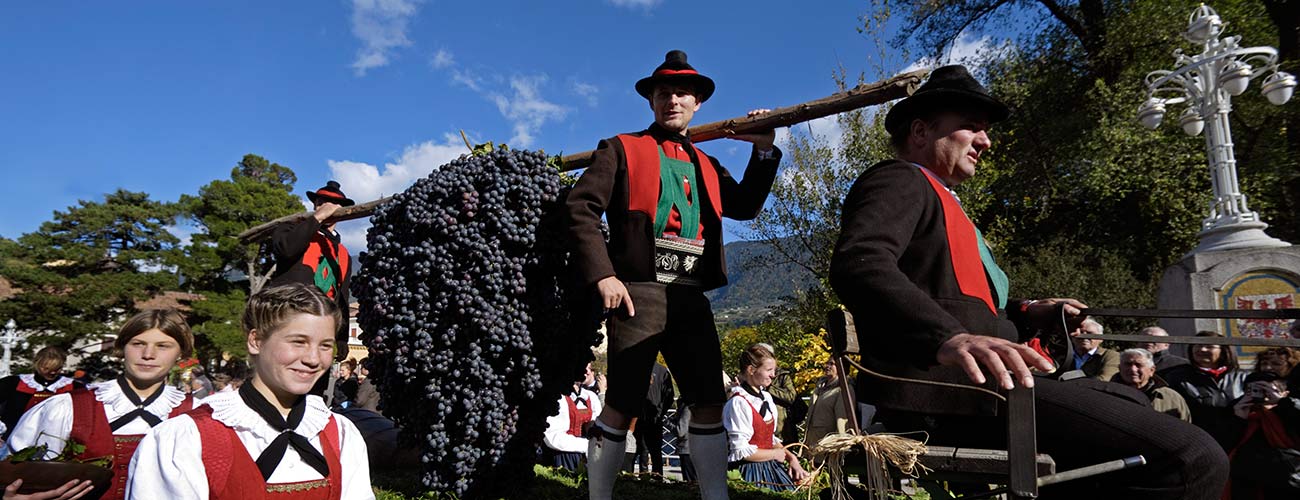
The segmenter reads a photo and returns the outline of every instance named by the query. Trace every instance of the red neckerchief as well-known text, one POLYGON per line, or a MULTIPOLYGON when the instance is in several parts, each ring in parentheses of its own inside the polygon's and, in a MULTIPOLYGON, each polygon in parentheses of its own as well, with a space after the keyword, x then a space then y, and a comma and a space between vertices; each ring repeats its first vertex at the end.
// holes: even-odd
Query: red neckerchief
MULTIPOLYGON (((1275 449, 1295 449, 1296 445, 1287 432, 1279 416, 1274 412, 1257 408, 1253 408, 1247 418, 1248 424, 1241 438, 1228 454, 1230 463, 1240 448, 1250 440, 1257 431, 1262 429, 1267 443, 1275 449)), ((1231 500, 1231 480, 1225 487, 1221 500, 1231 500)), ((1258 498, 1263 498, 1262 492, 1257 492, 1258 498)))
POLYGON ((1225 373, 1229 370, 1229 367, 1225 366, 1217 368, 1204 368, 1198 366, 1197 369, 1207 374, 1212 376, 1217 381, 1225 373))

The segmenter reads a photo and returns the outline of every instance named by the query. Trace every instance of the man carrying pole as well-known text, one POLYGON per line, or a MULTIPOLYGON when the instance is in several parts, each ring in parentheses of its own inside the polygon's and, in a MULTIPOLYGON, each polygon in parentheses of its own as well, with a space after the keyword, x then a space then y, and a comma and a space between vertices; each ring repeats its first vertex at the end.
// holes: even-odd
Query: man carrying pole
MULTIPOLYGON (((716 88, 713 81, 690 66, 684 52, 673 50, 652 74, 636 83, 636 91, 648 100, 655 121, 648 129, 603 140, 567 200, 576 266, 582 282, 592 287, 608 315, 609 376, 606 406, 595 423, 588 449, 589 496, 594 500, 611 499, 615 478, 624 456, 628 428, 640 409, 657 355, 661 351, 685 398, 694 402, 689 433, 692 457, 699 478, 702 498, 727 499, 726 475, 728 447, 720 416, 725 397, 720 375, 722 367, 719 341, 706 291, 726 284, 721 217, 747 221, 757 216, 769 194, 781 158, 771 130, 732 138, 754 143, 743 181, 737 181, 716 160, 696 148, 686 133, 691 119, 716 88), (608 244, 600 229, 602 213, 610 226, 608 244)), ((767 112, 759 109, 749 116, 767 112)))

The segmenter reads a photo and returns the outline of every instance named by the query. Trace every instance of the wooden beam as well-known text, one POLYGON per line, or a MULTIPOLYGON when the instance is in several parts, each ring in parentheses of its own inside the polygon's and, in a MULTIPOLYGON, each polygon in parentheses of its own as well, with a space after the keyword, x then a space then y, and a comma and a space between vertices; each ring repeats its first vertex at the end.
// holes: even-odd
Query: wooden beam
MULTIPOLYGON (((849 90, 811 101, 776 109, 764 115, 753 117, 739 117, 700 125, 689 129, 689 136, 697 143, 743 134, 754 133, 792 125, 902 98, 911 95, 919 86, 926 74, 927 70, 918 70, 873 83, 859 85, 849 90)), ((281 225, 299 222, 311 216, 311 211, 287 216, 250 228, 238 235, 242 243, 251 244, 267 238, 281 225)), ((334 222, 369 217, 377 207, 392 198, 387 197, 338 210, 325 222, 334 222)), ((563 171, 577 170, 589 166, 594 150, 562 156, 563 171)))

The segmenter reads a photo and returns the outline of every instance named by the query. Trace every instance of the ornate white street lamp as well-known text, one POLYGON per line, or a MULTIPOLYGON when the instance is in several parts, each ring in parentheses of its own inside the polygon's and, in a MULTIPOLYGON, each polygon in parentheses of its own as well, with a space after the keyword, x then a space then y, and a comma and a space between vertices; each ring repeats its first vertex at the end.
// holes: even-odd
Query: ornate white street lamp
POLYGON ((21 345, 25 347, 27 343, 25 339, 18 335, 16 322, 10 318, 4 326, 4 331, 0 338, 0 346, 3 346, 3 358, 0 358, 0 377, 10 376, 11 372, 10 368, 11 362, 11 348, 21 345))
POLYGON ((1173 52, 1178 68, 1151 72, 1146 77, 1149 98, 1138 108, 1137 120, 1150 130, 1158 127, 1165 115, 1167 105, 1186 103, 1187 107, 1178 120, 1185 133, 1194 136, 1204 131, 1214 198, 1199 234, 1200 243, 1191 253, 1247 248, 1284 247, 1290 244, 1268 236, 1262 230, 1268 226, 1247 205, 1246 197, 1240 192, 1228 116, 1231 110, 1231 98, 1245 92, 1251 80, 1271 72, 1262 85, 1262 93, 1272 104, 1281 105, 1289 101, 1297 84, 1294 76, 1278 70, 1276 49, 1269 47, 1239 47, 1240 35, 1220 38, 1225 24, 1212 8, 1202 4, 1189 18, 1189 26, 1183 36, 1190 42, 1204 45, 1201 54, 1188 56, 1179 49, 1173 52))

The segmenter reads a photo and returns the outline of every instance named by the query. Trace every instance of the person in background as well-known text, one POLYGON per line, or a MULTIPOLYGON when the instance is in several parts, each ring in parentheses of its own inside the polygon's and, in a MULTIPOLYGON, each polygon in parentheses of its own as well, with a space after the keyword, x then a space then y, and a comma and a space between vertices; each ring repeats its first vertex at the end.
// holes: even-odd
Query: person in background
MULTIPOLYGON (((1192 422, 1218 440, 1225 450, 1231 447, 1225 428, 1231 424, 1231 407, 1244 393, 1244 381, 1248 373, 1239 369, 1236 354, 1232 348, 1214 344, 1189 345, 1191 353, 1190 363, 1170 370, 1164 378, 1183 397, 1192 413, 1192 422)), ((1201 337, 1224 337, 1219 332, 1201 331, 1195 335, 1201 337)))
POLYGON ((673 405, 675 398, 671 374, 667 368, 657 362, 651 370, 651 382, 648 389, 641 417, 637 420, 634 434, 636 441, 636 461, 641 464, 641 471, 646 473, 648 469, 659 476, 663 476, 663 433, 664 425, 663 416, 673 405))
POLYGON ((371 485, 366 442, 351 420, 333 415, 321 397, 309 393, 319 378, 328 374, 335 347, 335 332, 343 317, 338 305, 314 287, 297 283, 265 288, 250 297, 243 313, 243 327, 254 376, 237 391, 217 394, 193 411, 165 421, 142 439, 131 463, 127 498, 142 500, 202 500, 212 498, 253 499, 279 498, 277 492, 334 500, 371 500, 376 497, 371 485))
POLYGON ((3 402, 3 411, 0 415, 0 422, 6 430, 2 437, 6 438, 25 412, 48 398, 58 394, 64 394, 85 386, 62 374, 68 353, 62 348, 55 346, 48 346, 38 350, 33 360, 34 373, 8 376, 0 379, 0 402, 3 402))
POLYGON ((584 377, 574 382, 571 392, 562 396, 559 400, 559 412, 547 419, 547 426, 543 436, 544 452, 544 460, 547 464, 575 471, 586 461, 587 443, 586 432, 595 416, 600 414, 602 406, 599 396, 581 386, 585 383, 590 383, 593 378, 590 362, 586 367, 584 377))
POLYGON ((45 445, 52 455, 58 455, 71 440, 84 446, 84 450, 74 455, 79 461, 111 456, 113 476, 111 485, 101 499, 123 500, 129 479, 129 465, 140 439, 155 426, 192 409, 195 399, 165 382, 174 367, 192 354, 195 339, 183 316, 173 308, 140 312, 126 321, 114 341, 114 350, 123 357, 124 374, 116 379, 51 397, 25 414, 13 431, 0 454, 6 456, 30 446, 45 445))
POLYGON ((196 365, 191 370, 191 380, 192 394, 195 399, 202 399, 214 393, 212 381, 206 376, 206 370, 200 365, 196 365))
POLYGON ((1300 353, 1292 349, 1284 347, 1272 347, 1256 353, 1255 371, 1273 373, 1280 377, 1286 378, 1290 375, 1300 359, 1300 353))
POLYGON ((823 364, 824 376, 818 380, 812 396, 812 400, 805 425, 805 436, 803 442, 810 450, 815 448, 822 438, 830 434, 845 434, 855 423, 850 422, 851 417, 845 407, 841 395, 839 384, 840 375, 833 359, 829 359, 823 364))
POLYGON ((777 361, 774 354, 764 346, 756 344, 748 347, 739 358, 740 384, 732 390, 728 403, 723 408, 723 423, 728 436, 730 452, 728 459, 732 468, 739 469, 742 479, 761 487, 778 491, 792 490, 809 476, 795 455, 783 447, 776 433, 776 414, 779 410, 766 388, 774 381, 777 368, 777 361))
POLYGON ((1300 401, 1290 397, 1287 379, 1270 372, 1254 372, 1245 378, 1246 394, 1233 405, 1234 419, 1229 441, 1233 444, 1228 455, 1231 461, 1230 496, 1223 497, 1238 500, 1300 498, 1300 433, 1300 401))
MULTIPOLYGON (((808 406, 800 396, 794 385, 794 371, 784 367, 778 367, 775 379, 768 390, 777 406, 781 408, 777 422, 778 435, 783 442, 798 442, 799 438, 797 424, 803 422, 807 415, 808 406)), ((775 354, 776 350, 770 343, 758 343, 775 354)))
POLYGON ((335 389, 333 401, 334 408, 347 408, 351 406, 356 399, 358 387, 358 380, 356 374, 357 361, 354 359, 347 359, 339 364, 338 373, 338 378, 335 384, 335 389))
POLYGON ((1190 411, 1185 401, 1178 392, 1168 387, 1167 383, 1157 375, 1153 357, 1147 350, 1134 348, 1120 352, 1120 369, 1111 381, 1136 388, 1150 399, 1152 408, 1157 412, 1164 413, 1187 422, 1192 422, 1190 411))
POLYGON ((379 405, 380 397, 377 388, 374 383, 374 379, 370 376, 373 363, 370 358, 366 358, 359 363, 357 372, 359 380, 357 384, 356 397, 354 407, 363 408, 374 412, 379 413, 379 405))
MULTIPOLYGON (((1102 339, 1085 339, 1072 336, 1071 340, 1074 345, 1074 356, 1072 369, 1080 371, 1088 378, 1100 381, 1110 381, 1119 371, 1120 359, 1118 353, 1102 346, 1102 339)), ((1104 330, 1101 324, 1090 318, 1083 320, 1081 327, 1082 334, 1102 335, 1104 330)), ((1068 378, 1062 375, 1062 380, 1068 378)))
POLYGON ((232 384, 233 379, 230 374, 220 373, 216 373, 212 378, 215 393, 229 392, 235 390, 232 384))
MULTIPOLYGON (((1157 374, 1165 373, 1169 370, 1176 366, 1185 365, 1189 363, 1187 359, 1170 351, 1170 344, 1163 342, 1144 342, 1137 346, 1145 349, 1152 354, 1155 364, 1157 374)), ((1159 326, 1148 326, 1139 331, 1139 335, 1156 336, 1160 336, 1165 337, 1169 336, 1168 332, 1159 326)))

